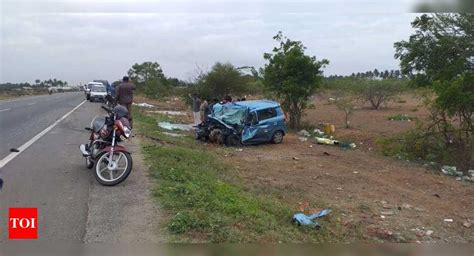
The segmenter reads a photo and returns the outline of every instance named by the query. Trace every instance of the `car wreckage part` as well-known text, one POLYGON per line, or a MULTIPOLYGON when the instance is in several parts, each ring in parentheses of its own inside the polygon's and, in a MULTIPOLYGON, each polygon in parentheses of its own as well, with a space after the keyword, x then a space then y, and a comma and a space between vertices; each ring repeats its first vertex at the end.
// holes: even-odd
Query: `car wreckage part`
POLYGON ((221 129, 214 129, 210 132, 209 136, 209 140, 214 143, 223 144, 224 144, 224 142, 223 133, 221 129))

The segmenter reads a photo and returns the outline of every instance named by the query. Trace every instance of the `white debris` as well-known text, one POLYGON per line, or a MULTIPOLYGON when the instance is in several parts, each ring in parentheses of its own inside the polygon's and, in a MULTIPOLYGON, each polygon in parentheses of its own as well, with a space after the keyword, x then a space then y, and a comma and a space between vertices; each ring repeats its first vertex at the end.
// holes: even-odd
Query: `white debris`
POLYGON ((173 137, 184 137, 184 134, 179 134, 173 133, 163 132, 163 134, 173 137))
POLYGON ((168 122, 159 122, 158 125, 160 127, 167 130, 178 130, 189 131, 193 129, 193 126, 190 124, 172 124, 168 122))
POLYGON ((444 219, 444 222, 453 222, 453 219, 444 219))
POLYGON ((134 103, 132 104, 140 107, 152 108, 156 106, 146 103, 134 103))
POLYGON ((302 130, 297 133, 299 136, 307 137, 310 137, 310 133, 309 132, 305 130, 302 130))
POLYGON ((162 110, 158 110, 156 111, 148 111, 146 112, 152 113, 156 113, 168 115, 177 116, 185 116, 186 114, 186 112, 182 111, 176 111, 162 110))

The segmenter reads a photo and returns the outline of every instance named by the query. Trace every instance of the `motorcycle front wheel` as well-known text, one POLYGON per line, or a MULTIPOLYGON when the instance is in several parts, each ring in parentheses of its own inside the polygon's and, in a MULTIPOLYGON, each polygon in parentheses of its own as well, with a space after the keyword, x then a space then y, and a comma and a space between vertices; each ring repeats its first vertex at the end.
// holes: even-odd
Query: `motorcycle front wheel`
POLYGON ((109 164, 109 160, 110 152, 106 152, 100 154, 95 164, 95 168, 94 175, 97 181, 101 184, 107 186, 113 186, 118 184, 122 182, 127 178, 130 173, 132 169, 132 164, 133 164, 131 155, 127 152, 114 152, 112 158, 112 163, 109 164))

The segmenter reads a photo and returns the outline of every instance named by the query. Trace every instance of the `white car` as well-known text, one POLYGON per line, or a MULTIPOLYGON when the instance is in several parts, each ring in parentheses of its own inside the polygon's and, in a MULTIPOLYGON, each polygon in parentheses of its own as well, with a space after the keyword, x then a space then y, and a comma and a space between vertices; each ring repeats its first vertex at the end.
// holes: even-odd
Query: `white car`
POLYGON ((90 86, 90 102, 96 101, 96 100, 100 101, 105 102, 106 97, 107 95, 106 88, 103 84, 99 83, 101 84, 95 84, 90 86))
POLYGON ((86 98, 86 100, 90 100, 91 88, 96 85, 102 85, 103 87, 103 84, 99 82, 90 82, 85 85, 84 86, 84 90, 86 98))

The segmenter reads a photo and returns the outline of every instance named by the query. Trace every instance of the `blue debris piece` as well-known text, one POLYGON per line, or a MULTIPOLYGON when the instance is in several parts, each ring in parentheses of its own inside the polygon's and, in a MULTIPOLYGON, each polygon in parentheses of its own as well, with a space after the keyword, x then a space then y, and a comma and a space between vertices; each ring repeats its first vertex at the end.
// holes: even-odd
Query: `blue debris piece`
POLYGON ((316 219, 321 218, 329 214, 332 210, 327 208, 322 210, 318 213, 313 214, 309 216, 308 216, 303 213, 298 213, 294 214, 293 219, 292 217, 293 222, 298 224, 300 226, 307 226, 317 228, 321 227, 320 226, 318 222, 314 221, 316 219))

